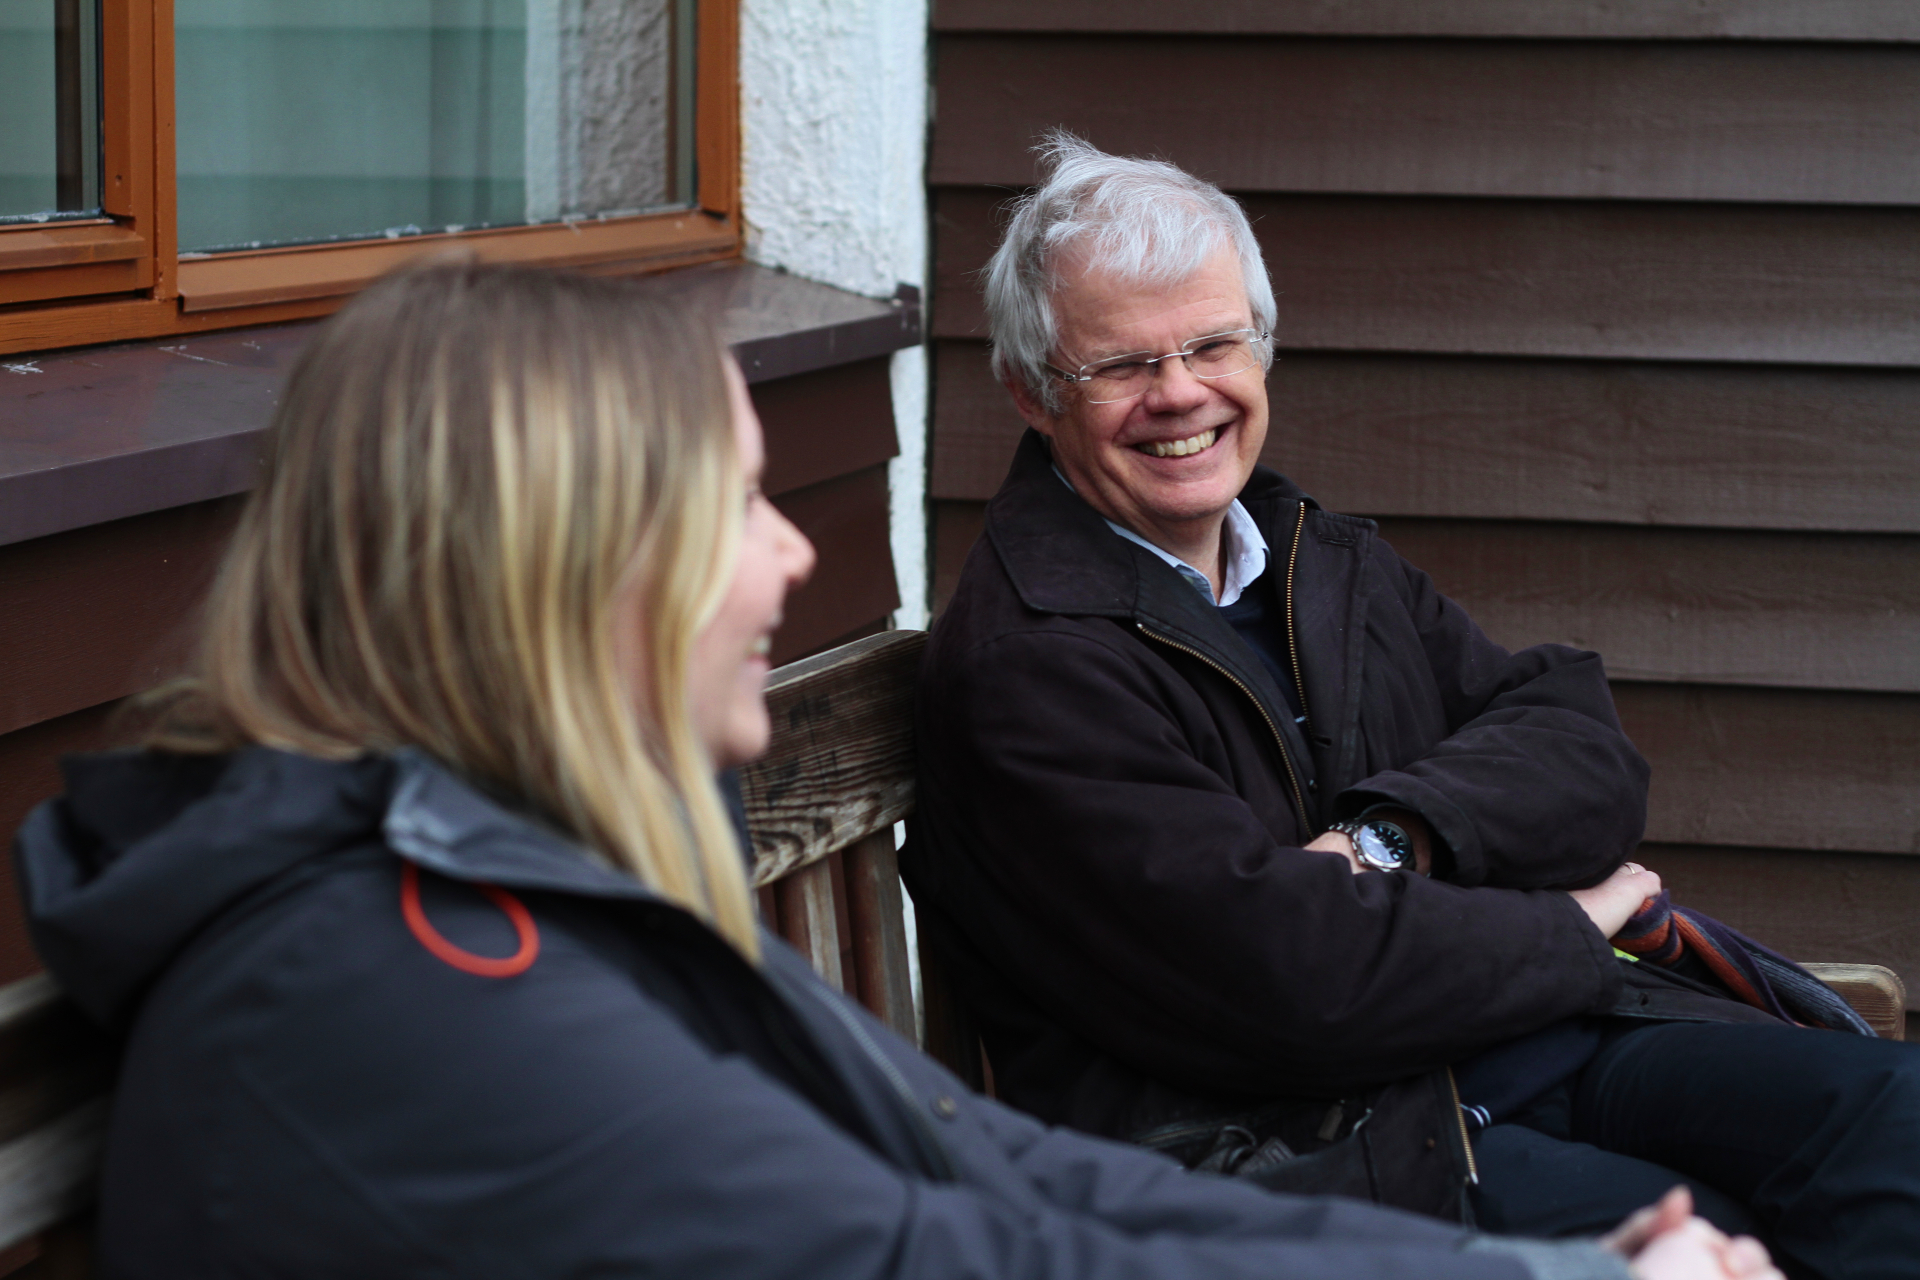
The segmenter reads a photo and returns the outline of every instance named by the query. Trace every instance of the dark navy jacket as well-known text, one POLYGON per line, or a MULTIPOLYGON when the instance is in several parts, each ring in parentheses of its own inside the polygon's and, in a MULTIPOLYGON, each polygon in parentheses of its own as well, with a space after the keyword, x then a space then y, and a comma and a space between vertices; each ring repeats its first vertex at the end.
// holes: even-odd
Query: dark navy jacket
POLYGON ((701 924, 531 819, 506 810, 417 753, 338 764, 256 748, 227 759, 123 753, 67 763, 68 794, 33 813, 15 846, 38 948, 59 981, 91 1016, 126 1037, 102 1189, 98 1247, 106 1276, 901 1277, 1623 1277, 1624 1267, 1589 1246, 1500 1246, 1430 1222, 1339 1201, 1289 1198, 1194 1174, 1156 1156, 1051 1129, 977 1096, 820 981, 776 940, 756 969, 701 924), (514 951, 514 929, 473 883, 504 886, 530 909, 540 942, 537 960, 518 977, 476 977, 433 956, 402 918, 402 860, 421 868, 427 919, 453 946, 487 957, 514 951))

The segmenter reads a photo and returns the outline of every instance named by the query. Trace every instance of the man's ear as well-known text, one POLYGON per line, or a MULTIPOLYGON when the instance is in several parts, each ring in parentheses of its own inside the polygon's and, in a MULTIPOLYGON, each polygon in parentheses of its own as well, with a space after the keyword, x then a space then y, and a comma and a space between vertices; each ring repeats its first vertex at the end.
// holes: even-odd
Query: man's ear
POLYGON ((1007 379, 1003 384, 1013 399, 1020 414, 1027 424, 1039 433, 1051 437, 1057 416, 1049 412, 1042 406, 1022 380, 1015 377, 1007 379))

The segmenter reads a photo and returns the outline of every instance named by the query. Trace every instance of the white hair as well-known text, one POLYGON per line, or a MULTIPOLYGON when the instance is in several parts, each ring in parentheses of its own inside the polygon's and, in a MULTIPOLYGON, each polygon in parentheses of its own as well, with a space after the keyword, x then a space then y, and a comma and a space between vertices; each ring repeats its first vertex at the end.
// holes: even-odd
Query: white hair
POLYGON ((985 292, 994 376, 1004 382, 1018 379, 1050 413, 1061 408, 1061 382, 1045 368, 1059 336, 1052 299, 1059 282, 1055 268, 1065 250, 1083 251, 1087 266, 1138 284, 1178 285, 1193 277, 1220 249, 1231 248, 1238 258, 1255 328, 1268 332, 1276 319, 1276 304, 1259 247, 1240 204, 1217 188, 1166 162, 1108 155, 1063 129, 1054 129, 1037 145, 1042 182, 1014 203, 1005 234, 985 272, 985 292))

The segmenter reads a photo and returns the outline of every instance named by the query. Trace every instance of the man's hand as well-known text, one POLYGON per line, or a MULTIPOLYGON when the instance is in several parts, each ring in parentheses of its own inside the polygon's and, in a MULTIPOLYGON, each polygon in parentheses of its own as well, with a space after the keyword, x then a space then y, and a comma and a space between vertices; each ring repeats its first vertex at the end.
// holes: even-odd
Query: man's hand
MULTIPOLYGON (((1414 869, 1422 875, 1430 875, 1432 870, 1432 834, 1424 818, 1410 810, 1398 809, 1385 809, 1372 813, 1368 817, 1393 822, 1406 831, 1414 847, 1415 862, 1414 869)), ((1303 847, 1309 850, 1335 852, 1346 858, 1355 874, 1371 869, 1362 866, 1357 858, 1351 838, 1340 832, 1329 831, 1322 834, 1303 847)))
POLYGON ((1341 832, 1329 831, 1322 834, 1303 847, 1307 850, 1337 853, 1347 860, 1354 875, 1366 870, 1359 862, 1351 838, 1341 832))
POLYGON ((1579 904, 1606 938, 1613 938, 1645 901, 1661 893, 1662 885, 1657 874, 1629 861, 1601 883, 1590 888, 1569 891, 1570 896, 1579 904))
POLYGON ((1599 1243, 1629 1260, 1633 1272, 1643 1280, 1784 1280, 1762 1245, 1751 1237, 1728 1238, 1707 1222, 1692 1215, 1691 1193, 1683 1185, 1672 1190, 1656 1205, 1637 1211, 1599 1243))

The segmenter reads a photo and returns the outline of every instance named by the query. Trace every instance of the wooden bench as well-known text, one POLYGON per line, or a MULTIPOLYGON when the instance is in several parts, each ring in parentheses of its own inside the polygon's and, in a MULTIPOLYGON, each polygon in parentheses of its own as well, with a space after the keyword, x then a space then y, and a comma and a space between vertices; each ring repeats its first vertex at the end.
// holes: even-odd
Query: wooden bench
MULTIPOLYGON (((921 956, 923 1027, 918 1033, 893 829, 913 807, 912 688, 925 635, 890 631, 774 671, 768 687, 775 734, 768 754, 742 774, 756 863, 754 881, 765 919, 813 962, 820 973, 979 1087, 986 1072, 978 1041, 935 963, 921 956)), ((0 988, 0 1252, 0 1265, 29 1280, 80 1280, 90 1272, 85 1221, 102 1142, 114 1065, 109 1044, 43 974, 0 988)), ((1811 964, 1809 968, 1843 995, 1884 1037, 1903 1039, 1905 992, 1898 975, 1877 965, 1811 964)))

